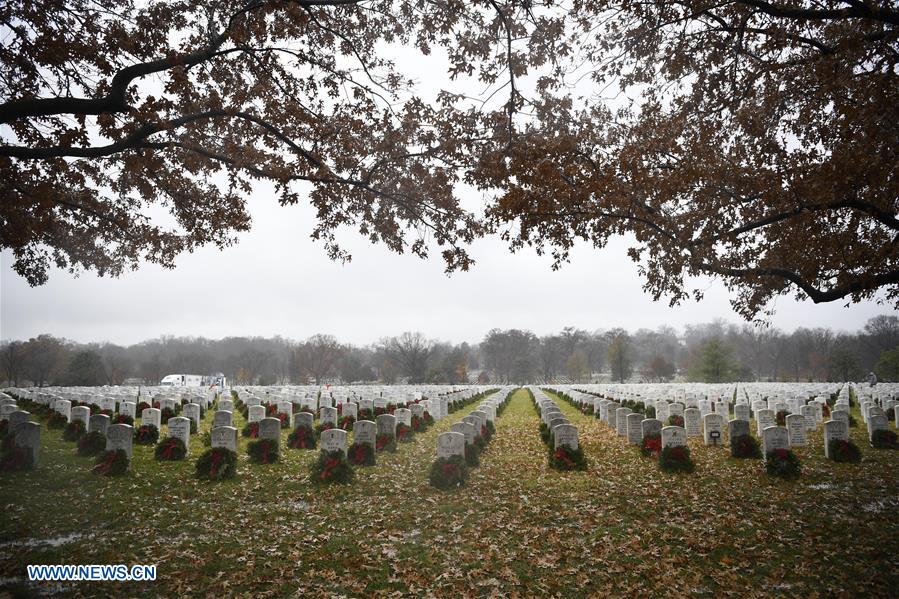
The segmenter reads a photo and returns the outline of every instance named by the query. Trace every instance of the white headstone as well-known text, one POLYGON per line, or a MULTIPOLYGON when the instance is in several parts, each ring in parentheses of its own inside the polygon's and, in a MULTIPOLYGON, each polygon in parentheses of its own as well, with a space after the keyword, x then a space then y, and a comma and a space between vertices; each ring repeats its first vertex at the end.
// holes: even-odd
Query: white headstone
POLYGON ((790 447, 801 447, 807 444, 806 428, 807 424, 805 417, 800 414, 791 414, 786 417, 786 427, 788 431, 789 443, 790 447))
POLYGON ((124 450, 128 456, 129 468, 132 457, 132 450, 134 431, 134 427, 126 424, 112 424, 107 428, 106 437, 106 450, 124 450))
POLYGON ((383 434, 387 434, 395 436, 396 432, 396 419, 394 415, 388 414, 380 414, 376 419, 377 430, 379 435, 383 434))
POLYGON ((76 406, 71 409, 71 415, 70 422, 79 421, 83 423, 85 430, 87 429, 90 415, 90 409, 85 406, 76 406))
POLYGON ((831 458, 829 447, 830 441, 834 439, 848 441, 849 439, 849 428, 846 422, 839 420, 829 420, 824 423, 824 445, 825 457, 829 459, 831 458))
POLYGON ((874 433, 879 430, 888 430, 889 426, 886 418, 884 415, 876 414, 873 415, 869 413, 869 416, 867 424, 869 439, 873 439, 874 433))
POLYGON ((319 413, 320 424, 330 424, 336 427, 338 424, 338 419, 337 408, 325 406, 320 408, 319 413))
POLYGON ((662 427, 662 421, 658 419, 643 419, 641 423, 642 433, 643 438, 653 435, 660 435, 662 427))
POLYGON ((702 418, 703 426, 703 436, 705 445, 719 445, 723 442, 724 428, 724 415, 717 413, 709 413, 702 418))
POLYGON ((411 428, 412 420, 412 414, 411 410, 404 408, 399 408, 395 410, 394 415, 396 419, 397 424, 403 424, 411 428))
POLYGON ((374 447, 376 442, 377 426, 375 422, 366 420, 359 420, 354 424, 353 431, 353 443, 367 444, 374 447))
POLYGON ((40 435, 41 425, 38 423, 27 421, 17 425, 15 432, 14 442, 17 447, 30 453, 32 465, 36 468, 38 464, 40 445, 40 435))
POLYGON ((258 431, 258 439, 269 439, 277 441, 280 439, 281 423, 280 418, 268 417, 259 420, 258 431))
POLYGON ((683 446, 687 445, 686 431, 683 427, 671 426, 666 426, 661 429, 662 448, 683 446))
POLYGON ((694 408, 689 408, 684 410, 684 427, 688 437, 693 436, 702 436, 701 419, 701 410, 694 408))
POLYGON ((55 406, 55 410, 62 415, 66 417, 67 423, 71 421, 71 411, 72 413, 71 401, 67 400, 57 400, 55 406))
POLYGON ((739 419, 735 419, 728 421, 728 436, 730 440, 740 436, 746 436, 750 434, 750 424, 748 420, 739 419))
POLYGON ((630 408, 620 407, 615 410, 615 425, 616 431, 619 436, 627 436, 627 416, 633 412, 630 408))
POLYGON ((322 451, 330 452, 333 451, 341 451, 345 456, 347 445, 347 432, 341 429, 332 429, 321 432, 320 445, 322 451))
POLYGON ((451 426, 451 431, 463 434, 466 440, 466 444, 471 445, 475 443, 476 433, 475 428, 470 423, 462 422, 457 422, 451 426))
POLYGON ((154 425, 157 429, 161 428, 161 410, 154 408, 145 408, 141 414, 141 425, 154 425))
POLYGON ((642 442, 643 437, 642 422, 644 419, 644 415, 640 413, 633 413, 626 416, 627 424, 627 444, 638 445, 642 442))
POLYGON ((569 424, 563 424, 557 426, 552 429, 554 441, 554 449, 557 449, 561 446, 565 446, 573 450, 578 449, 578 428, 569 424))
POLYGON ((465 435, 457 432, 446 432, 439 435, 437 439, 437 458, 449 458, 453 456, 459 456, 464 458, 465 452, 465 435))
POLYGON ((216 448, 220 447, 225 448, 233 452, 237 452, 237 428, 230 426, 221 426, 212 428, 211 433, 211 447, 216 448))
POLYGON ((119 414, 125 416, 132 418, 132 420, 136 418, 136 408, 137 404, 133 402, 128 401, 124 401, 119 404, 119 414))
POLYGON ((95 414, 90 416, 87 432, 99 432, 105 436, 107 429, 110 424, 110 417, 105 414, 95 414))
POLYGON ((190 438, 190 419, 186 417, 171 417, 167 423, 167 436, 180 439, 184 444, 189 454, 190 438))
POLYGON ((299 412, 294 414, 295 426, 297 428, 301 426, 308 428, 313 428, 314 422, 314 418, 312 414, 307 412, 299 412))
POLYGON ((767 409, 764 409, 756 411, 757 433, 761 438, 765 429, 776 425, 774 410, 767 409))
POLYGON ((233 416, 231 411, 218 410, 214 413, 213 420, 213 428, 222 427, 233 427, 233 416))
POLYGON ((762 441, 763 439, 763 452, 766 457, 768 453, 777 449, 789 449, 789 435, 788 431, 785 427, 775 426, 769 426, 763 430, 762 441))
POLYGON ((258 422, 265 418, 266 411, 265 407, 260 405, 254 406, 248 406, 248 413, 247 422, 249 423, 258 422))

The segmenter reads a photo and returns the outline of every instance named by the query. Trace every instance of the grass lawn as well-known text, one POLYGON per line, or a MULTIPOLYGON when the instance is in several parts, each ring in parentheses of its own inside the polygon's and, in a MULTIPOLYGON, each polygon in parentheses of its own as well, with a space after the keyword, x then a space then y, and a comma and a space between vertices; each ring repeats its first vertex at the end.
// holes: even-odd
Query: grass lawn
MULTIPOLYGON (((899 451, 870 449, 857 408, 853 413, 862 426, 850 430, 865 459, 861 464, 835 464, 824 461, 821 426, 809 435, 809 446, 796 450, 803 463, 803 476, 795 483, 769 478, 760 460, 731 460, 727 447, 707 448, 690 438, 696 472, 691 475, 667 475, 595 417, 586 417, 556 396, 552 396, 578 430, 589 465, 587 472, 560 473, 548 468, 547 451, 539 438, 537 413, 524 390, 518 390, 496 422, 496 433, 464 489, 449 492, 432 489, 426 480, 439 435, 477 406, 473 403, 446 417, 393 454, 380 453, 376 467, 359 469, 353 486, 319 488, 310 484, 307 475, 317 451, 285 449, 283 430, 279 464, 250 465, 240 437, 238 477, 224 482, 201 482, 192 477, 194 460, 204 450, 197 435, 192 436, 190 457, 183 462, 155 462, 152 446, 135 446, 132 473, 108 479, 90 474, 91 459, 77 457, 74 444, 61 441, 61 431, 42 430, 41 463, 35 472, 0 474, 0 577, 10 591, 21 589, 26 564, 157 564, 155 583, 43 583, 42 589, 77 596, 399 596, 646 596, 652 593, 703 596, 896 596, 899 580, 899 451)), ((235 427, 245 424, 235 410, 235 427)), ((212 424, 208 413, 202 429, 212 424)))

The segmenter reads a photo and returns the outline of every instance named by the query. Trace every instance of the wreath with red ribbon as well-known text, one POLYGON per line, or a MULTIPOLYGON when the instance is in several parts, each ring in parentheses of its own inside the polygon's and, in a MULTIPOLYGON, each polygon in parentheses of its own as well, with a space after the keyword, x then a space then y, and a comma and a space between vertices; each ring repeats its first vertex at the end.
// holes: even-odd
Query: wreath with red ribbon
POLYGON ((77 444, 77 453, 81 456, 94 456, 105 450, 106 444, 106 437, 100 431, 93 431, 79 437, 77 444))
POLYGON ((279 444, 276 439, 259 439, 248 443, 247 452, 252 462, 262 464, 268 464, 278 461, 279 457, 279 444))
POLYGON ((395 452, 397 449, 396 440, 395 436, 388 433, 381 433, 376 436, 376 446, 375 444, 376 451, 385 451, 395 452))
POLYGON ((439 458, 432 463, 429 475, 429 481, 432 486, 442 489, 457 488, 465 485, 468 477, 468 468, 464 459, 462 456, 455 455, 448 458, 439 458))
POLYGON ((583 451, 580 447, 574 449, 566 445, 561 445, 550 453, 550 466, 555 469, 564 471, 581 470, 586 470, 587 466, 583 451))
POLYGON ((159 443, 156 447, 154 454, 156 460, 163 461, 176 461, 184 459, 187 453, 187 448, 181 439, 173 437, 168 437, 159 443))
POLYGON ((667 472, 684 472, 688 473, 693 471, 695 466, 690 456, 690 451, 688 447, 684 446, 676 446, 674 447, 667 447, 662 449, 659 460, 659 466, 662 471, 667 472))
POLYGON ((354 443, 347 449, 347 458, 350 463, 355 466, 374 466, 376 462, 375 453, 375 449, 369 443, 354 443))
POLYGON ((196 464, 196 476, 199 478, 213 480, 220 480, 234 476, 236 472, 237 457, 236 453, 226 448, 218 447, 206 451, 198 460, 196 464))
POLYGON ((105 451, 99 455, 92 470, 93 473, 105 476, 118 476, 126 473, 128 468, 128 457, 126 452, 122 449, 105 451))
POLYGON ((151 445, 156 443, 159 439, 159 430, 155 425, 149 424, 141 425, 135 432, 135 443, 142 445, 151 445))
POLYGON ((414 434, 412 428, 405 424, 399 423, 396 427, 396 437, 398 442, 405 443, 412 442, 414 434))
POLYGON ((312 467, 311 476, 312 482, 320 484, 348 484, 353 481, 355 474, 353 469, 344 455, 342 451, 336 450, 331 452, 321 451, 318 458, 312 467))
POLYGON ((309 426, 299 425, 287 437, 287 447, 295 449, 316 449, 316 437, 314 432, 309 426))
POLYGON ((645 457, 657 458, 661 451, 662 446, 661 435, 657 433, 645 435, 641 444, 641 454, 645 457))

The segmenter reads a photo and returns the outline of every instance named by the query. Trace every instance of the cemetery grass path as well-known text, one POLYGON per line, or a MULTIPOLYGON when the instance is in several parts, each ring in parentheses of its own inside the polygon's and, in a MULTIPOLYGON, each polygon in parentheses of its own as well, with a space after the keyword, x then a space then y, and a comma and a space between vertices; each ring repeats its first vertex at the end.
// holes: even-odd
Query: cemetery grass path
MULTIPOLYGON (((443 493, 426 482, 438 435, 476 407, 469 403, 393 454, 379 454, 376 467, 357 470, 357 481, 350 487, 314 488, 305 476, 316 452, 285 449, 282 430, 282 461, 272 465, 249 465, 242 436, 239 442, 239 477, 220 484, 193 479, 193 462, 203 449, 197 436, 192 436, 190 460, 173 463, 155 463, 151 447, 135 446, 134 472, 116 480, 89 475, 90 460, 76 457, 73 444, 61 441, 61 432, 43 430, 40 469, 16 476, 0 474, 0 495, 5 515, 0 520, 0 578, 20 577, 28 563, 158 564, 155 583, 69 583, 62 595, 238 596, 257 597, 305 596, 554 596, 559 597, 673 595, 805 596, 893 596, 899 584, 899 538, 895 516, 899 501, 899 452, 870 449, 861 426, 851 431, 866 460, 858 465, 825 463, 820 429, 810 435, 809 446, 798 451, 804 466, 802 479, 792 483, 769 479, 760 461, 733 461, 725 448, 704 448, 692 437, 689 442, 697 467, 694 475, 665 475, 597 418, 586 416, 550 393, 578 430, 589 463, 587 472, 560 473, 548 468, 548 451, 539 438, 537 413, 524 390, 517 390, 496 422, 497 431, 465 488, 443 493), (86 535, 56 546, 46 543, 23 545, 23 540, 46 540, 75 532, 86 535)), ((244 419, 235 411, 235 427, 242 428, 244 419)), ((208 430, 212 415, 207 414, 201 430, 208 430)))

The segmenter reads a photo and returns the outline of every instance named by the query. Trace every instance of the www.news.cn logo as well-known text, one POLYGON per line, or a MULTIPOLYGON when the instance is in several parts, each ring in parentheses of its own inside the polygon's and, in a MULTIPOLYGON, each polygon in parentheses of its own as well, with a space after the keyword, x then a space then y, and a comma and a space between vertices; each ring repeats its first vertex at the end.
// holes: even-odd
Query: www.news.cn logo
POLYGON ((130 567, 120 564, 118 565, 27 565, 28 577, 30 581, 156 581, 156 565, 135 565, 130 567))

